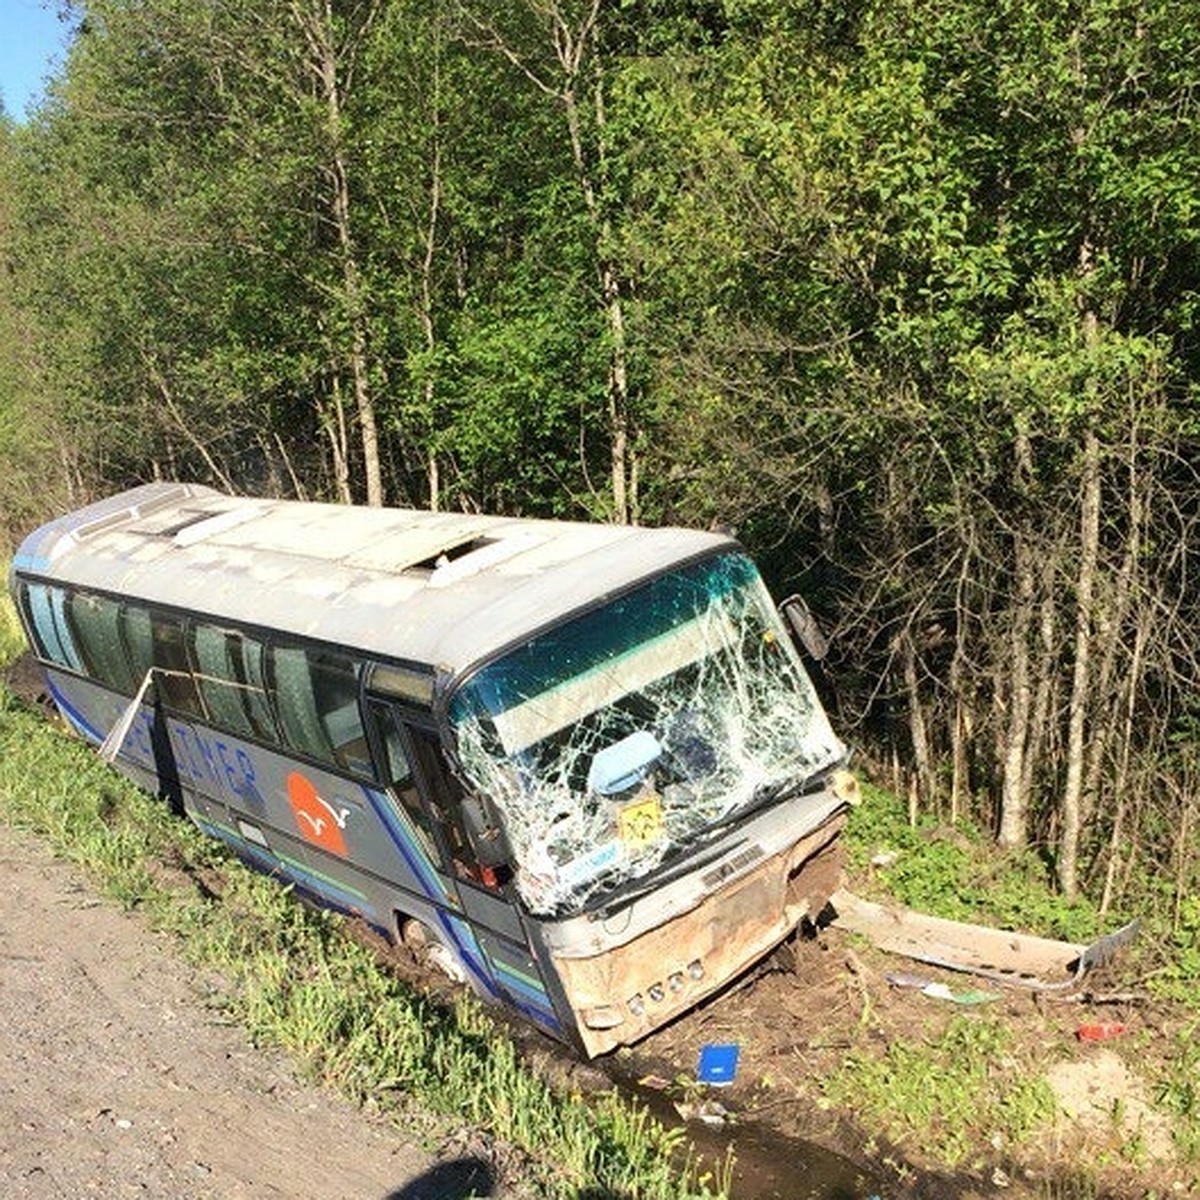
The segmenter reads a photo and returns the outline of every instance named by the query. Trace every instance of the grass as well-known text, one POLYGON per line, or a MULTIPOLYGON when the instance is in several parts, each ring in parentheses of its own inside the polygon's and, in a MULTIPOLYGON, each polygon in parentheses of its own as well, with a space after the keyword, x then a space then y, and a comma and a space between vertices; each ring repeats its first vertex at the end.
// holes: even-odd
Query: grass
MULTIPOLYGON (((951 830, 930 819, 910 826, 902 800, 867 785, 864 803, 852 813, 846 839, 849 868, 860 889, 934 915, 1019 930, 1084 944, 1136 915, 1143 919, 1139 939, 1123 953, 1122 971, 1158 1008, 1155 1053, 1137 1055, 1139 1073, 1149 1080, 1157 1108, 1170 1116, 1180 1157, 1185 1162, 1200 1162, 1200 1055, 1195 1036, 1200 1026, 1200 898, 1189 894, 1180 905, 1173 925, 1166 920, 1147 889, 1145 913, 1110 913, 1104 920, 1084 896, 1068 903, 1052 886, 1045 863, 1032 852, 999 852, 989 836, 964 824, 951 830), (879 854, 886 853, 885 865, 871 865, 879 854)), ((846 1099, 878 1121, 898 1143, 932 1147, 951 1165, 966 1149, 969 1128, 994 1129, 1011 1144, 1044 1107, 1045 1097, 1037 1083, 1035 1062, 1019 1068, 1014 1054, 998 1047, 990 1061, 1004 1064, 1004 1089, 980 1071, 968 1037, 986 1040, 1001 1033, 978 1023, 973 1034, 955 1023, 943 1041, 892 1043, 883 1055, 853 1054, 825 1087, 830 1103, 846 1099), (994 1099, 1003 1091, 1012 1101, 1009 1111, 994 1110, 994 1099)))
POLYGON ((994 1145, 1015 1146, 1054 1116, 1056 1100, 1038 1071, 1019 1063, 1012 1053, 1010 1034, 998 1021, 957 1016, 935 1040, 892 1041, 881 1054, 854 1050, 824 1083, 822 1091, 828 1103, 857 1111, 866 1126, 876 1128, 898 1147, 918 1147, 949 1167, 960 1167, 979 1143, 980 1129, 994 1145))
MULTIPOLYGON (((5 665, 13 661, 25 649, 25 641, 15 608, 6 590, 0 590, 0 665, 5 665)), ((7 578, 7 567, 5 566, 5 578, 7 578)))
POLYGON ((880 789, 865 785, 863 803, 852 812, 846 840, 851 870, 858 879, 872 879, 886 896, 930 915, 1040 933, 1044 936, 1086 944, 1103 931, 1098 913, 1085 896, 1068 902, 1050 886, 1046 865, 1032 850, 999 852, 992 839, 965 821, 950 829, 928 816, 911 825, 903 801, 880 789), (871 866, 873 856, 888 853, 889 861, 882 867, 871 866))
POLYGON ((666 1128, 614 1093, 587 1098, 557 1091, 525 1066, 511 1040, 472 999, 448 1008, 411 989, 380 964, 369 949, 347 936, 341 920, 302 907, 280 886, 241 867, 206 837, 100 763, 92 752, 0 695, 0 820, 41 834, 59 855, 77 864, 99 891, 177 937, 182 954, 224 980, 212 1001, 245 1026, 257 1043, 284 1048, 305 1074, 373 1108, 396 1112, 413 1124, 413 1105, 468 1125, 513 1148, 539 1195, 577 1200, 658 1200, 714 1197, 727 1185, 722 1172, 703 1174, 680 1130, 666 1128), (219 878, 220 900, 195 884, 197 878, 219 878))

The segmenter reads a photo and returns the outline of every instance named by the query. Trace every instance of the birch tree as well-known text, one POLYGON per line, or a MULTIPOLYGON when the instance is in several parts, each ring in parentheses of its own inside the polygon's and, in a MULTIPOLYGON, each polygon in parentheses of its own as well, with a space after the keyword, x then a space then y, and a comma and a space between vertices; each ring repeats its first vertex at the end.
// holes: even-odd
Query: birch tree
POLYGON ((504 9, 464 4, 461 10, 465 37, 500 55, 560 111, 578 192, 587 217, 596 288, 596 301, 607 331, 607 366, 606 395, 609 449, 610 516, 617 523, 637 522, 639 514, 639 486, 634 403, 631 392, 627 322, 628 293, 632 275, 619 258, 614 222, 619 203, 610 164, 613 152, 608 113, 608 66, 603 0, 527 0, 504 9))

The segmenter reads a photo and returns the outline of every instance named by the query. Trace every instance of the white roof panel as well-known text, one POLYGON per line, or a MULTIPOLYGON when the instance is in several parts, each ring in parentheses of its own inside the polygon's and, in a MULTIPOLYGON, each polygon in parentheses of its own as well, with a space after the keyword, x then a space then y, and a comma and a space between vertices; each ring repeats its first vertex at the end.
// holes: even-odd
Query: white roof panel
POLYGON ((455 674, 548 624, 678 563, 736 543, 723 535, 678 529, 655 529, 230 497, 196 485, 152 484, 124 493, 53 521, 28 537, 15 558, 13 569, 116 592, 226 620, 311 636, 376 655, 429 663, 455 674))

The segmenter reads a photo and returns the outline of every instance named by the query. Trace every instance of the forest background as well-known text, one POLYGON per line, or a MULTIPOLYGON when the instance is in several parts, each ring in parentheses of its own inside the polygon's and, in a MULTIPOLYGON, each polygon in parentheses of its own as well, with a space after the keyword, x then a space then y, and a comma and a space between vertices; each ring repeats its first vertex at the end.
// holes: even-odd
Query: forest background
POLYGON ((871 772, 909 796, 910 814, 976 826, 1012 852, 1033 853, 1067 898, 1083 894, 1103 913, 1130 901, 1200 930, 1200 596, 1194 583, 1200 498, 1200 4, 1115 0, 112 0, 65 4, 73 34, 62 68, 29 120, 0 122, 0 551, 41 520, 124 485, 159 477, 201 480, 235 492, 627 522, 734 526, 779 594, 802 591, 832 637, 819 680, 838 726, 871 772))

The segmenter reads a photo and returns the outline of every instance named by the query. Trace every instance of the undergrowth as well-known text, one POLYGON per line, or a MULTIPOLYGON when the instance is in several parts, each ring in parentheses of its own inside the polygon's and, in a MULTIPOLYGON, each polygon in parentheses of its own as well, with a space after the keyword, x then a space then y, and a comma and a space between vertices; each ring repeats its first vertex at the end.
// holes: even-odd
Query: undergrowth
POLYGON ((911 825, 904 805, 896 796, 864 784, 864 802, 851 813, 846 838, 848 864, 858 887, 928 914, 1049 937, 1084 945, 1136 918, 1141 927, 1137 939, 1121 954, 1127 975, 1140 980, 1149 996, 1200 1014, 1200 897, 1190 891, 1176 897, 1174 885, 1157 878, 1131 890, 1141 901, 1136 909, 1102 914, 1085 894, 1068 901, 1054 886, 1047 863, 1032 850, 1000 850, 989 835, 964 821, 950 828, 928 816, 911 825))
POLYGON ((101 891, 176 936, 183 953, 196 964, 217 971, 224 982, 215 1000, 259 1042, 289 1051, 311 1078, 335 1086, 356 1101, 398 1112, 414 1102, 516 1148, 542 1195, 580 1200, 673 1200, 715 1197, 727 1187, 728 1164, 703 1174, 680 1129, 669 1129, 614 1093, 586 1099, 557 1091, 524 1065, 511 1039, 468 997, 449 1008, 414 990, 379 963, 369 949, 345 935, 341 919, 300 906, 279 884, 245 869, 208 838, 101 763, 89 749, 21 709, 0 689, 0 820, 45 836, 57 854, 77 864, 101 891), (191 881, 217 871, 221 877, 220 900, 191 881))
POLYGON ((1101 921, 1094 906, 1084 895, 1069 901, 1051 887, 1046 863, 1032 850, 999 851, 993 840, 969 822, 962 821, 950 827, 927 815, 911 825, 902 800, 866 783, 863 803, 852 812, 847 833, 848 860, 856 879, 876 884, 881 893, 917 910, 954 920, 970 921, 1077 942, 1088 942, 1099 934, 1101 921))
POLYGON ((838 1070, 824 1081, 823 1092, 827 1102, 856 1111, 868 1127, 876 1128, 899 1147, 917 1148, 951 1167, 960 1166, 978 1143, 981 1128, 995 1147, 1016 1145, 1054 1116, 1055 1102, 1050 1088, 1038 1072, 1020 1064, 1010 1052, 1011 1035, 998 1021, 956 1016, 936 1040, 894 1041, 881 1053, 853 1050, 838 1070))
MULTIPOLYGON (((25 648, 25 642, 15 608, 6 589, 0 588, 0 666, 5 666, 14 661, 25 648)), ((5 581, 7 578, 7 565, 0 561, 5 581)))
MULTIPOLYGON (((1140 1073, 1150 1079, 1157 1108, 1171 1115, 1177 1147, 1184 1162, 1200 1161, 1200 1056, 1195 1035, 1200 1031, 1200 897, 1185 895, 1168 921, 1152 888, 1143 889, 1146 911, 1100 914, 1085 896, 1069 902, 1055 890, 1046 862, 1032 851, 999 851, 990 836, 964 822, 950 828, 929 817, 911 825, 902 800, 866 784, 863 803, 851 814, 846 837, 848 866, 858 889, 936 916, 1021 931, 1083 945, 1136 917, 1142 925, 1136 941, 1121 953, 1120 975, 1147 1004, 1166 1006, 1156 1056, 1140 1064, 1140 1073)), ((976 1091, 967 1073, 969 1055, 956 1065, 953 1047, 964 1031, 954 1026, 949 1045, 892 1044, 882 1059, 852 1056, 828 1086, 831 1098, 859 1088, 857 1103, 883 1120, 897 1139, 907 1130, 953 1156, 965 1137, 955 1118, 963 1096, 976 1091)), ((1039 1111, 1036 1092, 1024 1098, 1017 1088, 1017 1112, 1039 1111)), ((982 1123, 986 1122, 988 1088, 980 1088, 982 1123)))

